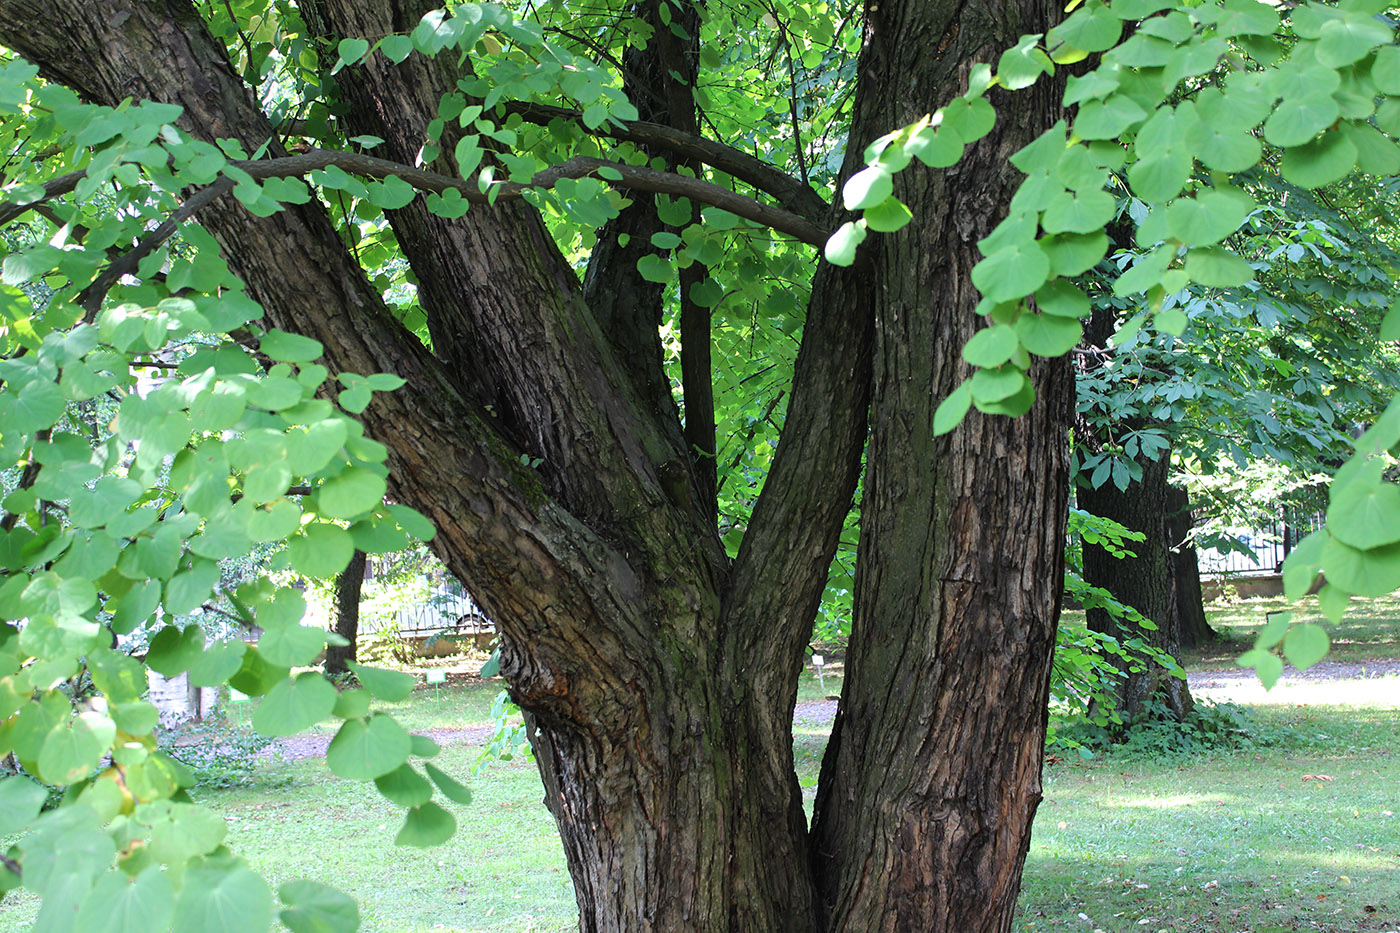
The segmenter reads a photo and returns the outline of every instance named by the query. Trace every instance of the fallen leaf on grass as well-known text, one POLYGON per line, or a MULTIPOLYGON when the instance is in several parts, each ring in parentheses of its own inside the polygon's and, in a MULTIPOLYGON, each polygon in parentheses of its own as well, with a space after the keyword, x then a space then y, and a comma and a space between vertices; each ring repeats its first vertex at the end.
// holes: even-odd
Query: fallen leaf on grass
POLYGON ((1320 774, 1304 774, 1301 779, 1304 781, 1308 781, 1312 780, 1325 782, 1334 780, 1331 776, 1320 774))

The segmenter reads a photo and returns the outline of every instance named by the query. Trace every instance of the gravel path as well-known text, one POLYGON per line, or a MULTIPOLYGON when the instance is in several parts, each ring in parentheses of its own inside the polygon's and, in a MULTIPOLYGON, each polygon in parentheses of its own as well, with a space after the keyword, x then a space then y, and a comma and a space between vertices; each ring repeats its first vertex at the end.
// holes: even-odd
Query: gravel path
MULTIPOLYGON (((1289 665, 1273 691, 1265 692, 1252 670, 1240 669, 1190 672, 1187 681, 1197 698, 1236 702, 1290 702, 1304 698, 1311 703, 1327 702, 1325 691, 1314 689, 1300 692, 1296 689, 1341 682, 1356 687, 1366 686, 1366 693, 1379 700, 1388 694, 1400 707, 1400 660, 1380 660, 1363 663, 1324 661, 1301 673, 1289 665), (1364 684, 1370 680, 1379 681, 1373 685, 1364 684)), ((263 754, 270 758, 297 760, 324 756, 330 740, 329 736, 313 735, 287 738, 271 744, 263 754)), ((443 746, 484 744, 495 734, 495 723, 487 722, 461 726, 421 732, 443 746)), ((834 718, 838 704, 833 699, 798 703, 794 712, 794 725, 807 728, 828 726, 834 718)))

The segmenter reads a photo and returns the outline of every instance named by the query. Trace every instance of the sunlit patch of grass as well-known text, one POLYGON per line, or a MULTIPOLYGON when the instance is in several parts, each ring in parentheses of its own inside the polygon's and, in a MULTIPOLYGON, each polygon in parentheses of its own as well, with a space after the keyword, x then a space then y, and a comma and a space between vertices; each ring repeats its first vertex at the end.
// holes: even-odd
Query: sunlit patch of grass
POLYGON ((1206 609, 1208 622, 1220 636, 1220 641, 1186 653, 1183 659, 1189 666, 1200 668, 1233 668, 1235 657, 1252 646, 1255 636, 1265 623, 1267 613, 1292 610, 1294 622, 1311 622, 1324 626, 1332 642, 1332 649, 1327 659, 1332 661, 1361 662, 1372 660, 1400 658, 1400 595, 1393 595, 1369 599, 1353 598, 1342 622, 1334 625, 1319 612, 1316 596, 1308 596, 1291 605, 1282 597, 1260 597, 1207 604, 1206 609))
MULTIPOLYGON (((1152 763, 1070 762, 1050 768, 1027 864, 1017 929, 1028 931, 1065 928, 1111 932, 1137 930, 1199 933, 1248 930, 1381 931, 1400 926, 1400 803, 1393 794, 1400 781, 1400 758, 1387 747, 1364 754, 1303 754, 1274 750, 1210 759, 1190 766, 1163 768, 1152 763)), ((1337 710, 1330 715, 1333 731, 1344 731, 1351 714, 1337 710)))

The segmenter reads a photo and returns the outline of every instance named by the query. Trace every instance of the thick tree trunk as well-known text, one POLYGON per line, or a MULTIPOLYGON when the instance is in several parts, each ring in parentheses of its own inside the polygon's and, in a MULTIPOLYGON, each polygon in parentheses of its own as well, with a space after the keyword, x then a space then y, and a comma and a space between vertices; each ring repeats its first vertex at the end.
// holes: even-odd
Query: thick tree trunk
POLYGON ((1209 643, 1217 639, 1217 634, 1210 626, 1205 614, 1197 553, 1190 537, 1193 525, 1189 496, 1184 487, 1170 486, 1167 493, 1167 532, 1172 564, 1172 581, 1175 592, 1179 639, 1181 648, 1195 648, 1209 643))
MULTIPOLYGON (((1049 677, 1062 582, 1067 492, 1067 427, 1072 411, 1072 375, 1064 361, 1038 362, 1031 373, 1039 396, 1031 413, 1017 420, 973 414, 946 438, 931 437, 932 410, 972 371, 958 357, 961 346, 985 321, 973 313, 979 298, 968 275, 980 257, 975 244, 998 223, 1020 177, 1006 157, 1047 129, 1058 114, 1058 85, 1049 81, 1031 90, 995 97, 997 128, 948 173, 912 167, 897 177, 896 192, 914 212, 909 228, 874 245, 881 288, 877 302, 872 427, 862 509, 855 617, 840 710, 823 765, 813 825, 813 863, 830 930, 959 933, 1010 930, 1040 785, 1049 677)), ((993 59, 1020 34, 1044 31, 1059 12, 1056 3, 1025 0, 992 6, 909 2, 869 4, 870 33, 861 72, 900 78, 864 84, 857 104, 879 115, 858 128, 870 131, 902 125, 964 90, 965 62, 993 59)))
POLYGON ((361 594, 366 570, 367 556, 363 551, 356 550, 348 566, 336 578, 333 590, 333 631, 347 641, 347 645, 329 645, 326 650, 323 668, 327 674, 343 674, 348 672, 347 662, 356 661, 361 594))
MULTIPOLYGON (((1156 460, 1139 459, 1143 478, 1120 491, 1111 481, 1096 489, 1081 488, 1077 494, 1080 507, 1093 514, 1115 520, 1129 530, 1144 533, 1145 540, 1129 545, 1136 557, 1117 558, 1094 544, 1084 546, 1084 578, 1089 584, 1105 588, 1121 602, 1137 610, 1157 628, 1150 630, 1124 628, 1103 609, 1089 610, 1088 623, 1093 630, 1121 637, 1136 637, 1173 655, 1180 651, 1181 641, 1175 574, 1175 555, 1169 548, 1168 517, 1170 513, 1169 452, 1162 452, 1156 460)), ((1185 681, 1169 675, 1159 664, 1146 664, 1140 670, 1127 670, 1118 695, 1119 709, 1128 722, 1156 714, 1160 709, 1179 720, 1188 714, 1194 704, 1185 681)))

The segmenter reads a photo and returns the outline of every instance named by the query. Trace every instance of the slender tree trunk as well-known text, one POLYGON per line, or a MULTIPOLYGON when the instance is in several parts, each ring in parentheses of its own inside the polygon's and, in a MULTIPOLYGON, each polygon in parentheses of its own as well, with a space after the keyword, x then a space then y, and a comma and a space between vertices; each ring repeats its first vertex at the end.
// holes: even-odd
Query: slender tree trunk
POLYGON ((356 660, 361 595, 366 569, 367 557, 363 551, 356 550, 348 566, 336 578, 333 590, 333 631, 347 641, 348 645, 328 645, 323 668, 327 674, 345 674, 348 670, 347 663, 356 660))
POLYGON ((1178 619, 1180 646, 1184 648, 1194 648, 1213 642, 1218 635, 1210 626, 1205 614, 1199 569, 1198 555, 1190 537, 1193 525, 1189 496, 1183 487, 1169 486, 1167 496, 1167 514, 1168 547, 1171 553, 1172 575, 1178 619))
MULTIPOLYGON (((1096 489, 1082 488, 1077 493, 1080 506, 1088 512, 1117 521, 1127 529, 1145 534, 1145 540, 1129 544, 1135 557, 1117 558, 1096 545, 1084 545, 1084 579, 1091 585, 1103 587, 1123 603, 1134 608, 1157 627, 1149 631, 1136 627, 1124 628, 1101 608, 1088 611, 1089 628, 1119 637, 1136 637, 1174 656, 1182 646, 1175 569, 1176 556, 1169 548, 1168 517, 1170 513, 1169 452, 1162 452, 1156 460, 1138 459, 1143 478, 1120 491, 1111 481, 1096 489)), ((1178 720, 1190 713, 1193 703, 1187 684, 1156 664, 1147 664, 1139 670, 1128 670, 1119 690, 1118 707, 1129 722, 1154 714, 1158 705, 1178 720)))

